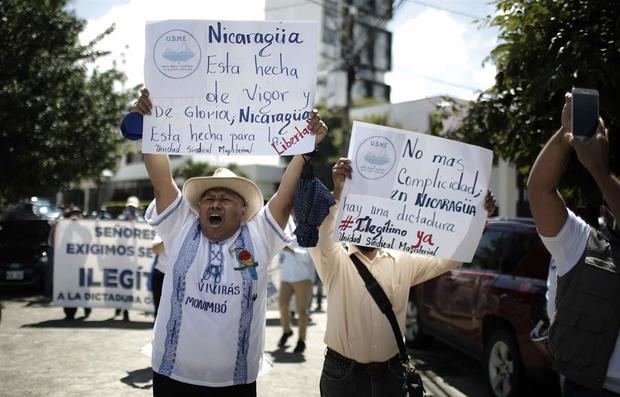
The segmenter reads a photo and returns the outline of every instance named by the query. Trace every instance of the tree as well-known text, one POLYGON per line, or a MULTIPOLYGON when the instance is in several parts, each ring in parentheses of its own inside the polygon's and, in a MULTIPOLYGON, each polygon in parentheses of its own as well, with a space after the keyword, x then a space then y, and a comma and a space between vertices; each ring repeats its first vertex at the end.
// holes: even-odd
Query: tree
MULTIPOLYGON (((600 114, 604 118, 611 133, 610 151, 614 168, 619 171, 620 99, 620 2, 601 0, 496 0, 497 16, 487 18, 486 23, 499 28, 500 43, 488 57, 497 67, 495 86, 483 93, 465 109, 456 107, 452 112, 466 113, 461 126, 447 133, 448 137, 484 146, 493 150, 496 155, 512 161, 520 172, 522 184, 542 146, 560 126, 560 115, 565 93, 573 87, 597 88, 600 94, 600 114)), ((573 158, 569 165, 572 171, 564 187, 566 193, 576 201, 596 203, 598 189, 593 188, 592 181, 573 158)), ((434 122, 434 133, 441 128, 434 122)))
POLYGON ((104 53, 95 51, 93 46, 113 29, 108 29, 88 45, 80 45, 78 36, 86 24, 66 9, 68 0, 2 0, 0 4, 0 35, 5 38, 0 56, 0 169, 0 204, 34 195, 50 196, 83 179, 96 179, 104 169, 114 169, 121 142, 118 126, 122 113, 127 109, 129 100, 127 92, 114 91, 114 85, 125 80, 125 76, 116 69, 101 72, 96 70, 89 74, 87 67, 104 53))

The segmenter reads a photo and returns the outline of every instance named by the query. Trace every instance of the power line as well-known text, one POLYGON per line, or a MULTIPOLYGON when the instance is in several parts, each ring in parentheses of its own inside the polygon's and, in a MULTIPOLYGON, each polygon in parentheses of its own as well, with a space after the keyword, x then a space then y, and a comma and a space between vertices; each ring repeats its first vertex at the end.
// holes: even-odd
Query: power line
POLYGON ((452 82, 432 77, 420 74, 413 72, 409 72, 414 75, 415 75, 419 78, 430 81, 440 84, 450 86, 457 88, 464 89, 472 91, 482 91, 482 89, 475 87, 467 86, 463 84, 457 83, 452 82))
POLYGON ((274 11, 291 8, 301 5, 305 4, 305 1, 302 1, 302 2, 290 4, 282 6, 277 7, 265 8, 264 12, 270 11, 274 11))
POLYGON ((305 5, 308 3, 315 5, 324 9, 325 10, 337 11, 337 8, 331 7, 326 7, 324 3, 319 2, 315 0, 302 0, 302 1, 295 3, 281 6, 277 7, 265 8, 265 11, 274 11, 291 8, 296 7, 301 5, 305 5))
POLYGON ((478 20, 483 19, 483 17, 482 17, 456 10, 445 7, 443 7, 433 4, 421 1, 413 0, 407 0, 408 2, 426 7, 440 10, 457 15, 458 15, 478 20))

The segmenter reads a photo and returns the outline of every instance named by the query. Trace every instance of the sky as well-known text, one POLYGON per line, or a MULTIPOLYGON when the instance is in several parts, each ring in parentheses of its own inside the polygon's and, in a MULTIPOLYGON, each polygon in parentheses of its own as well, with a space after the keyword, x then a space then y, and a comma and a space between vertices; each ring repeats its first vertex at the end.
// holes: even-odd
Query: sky
MULTIPOLYGON (((497 31, 487 28, 480 28, 472 22, 474 18, 481 18, 494 11, 488 0, 431 0, 423 1, 407 0, 401 8, 397 9, 388 29, 393 32, 393 70, 386 75, 386 82, 392 86, 392 103, 400 102, 438 95, 451 95, 464 99, 473 99, 478 92, 493 85, 495 70, 492 64, 482 65, 484 60, 497 44, 497 31)), ((144 25, 146 20, 177 19, 207 19, 264 20, 264 0, 72 0, 70 6, 79 18, 87 20, 87 26, 80 39, 84 42, 91 40, 111 25, 115 25, 114 33, 102 41, 99 48, 112 51, 111 55, 99 60, 98 66, 103 69, 109 68, 115 61, 117 67, 128 75, 127 88, 142 83, 144 48, 144 25)))

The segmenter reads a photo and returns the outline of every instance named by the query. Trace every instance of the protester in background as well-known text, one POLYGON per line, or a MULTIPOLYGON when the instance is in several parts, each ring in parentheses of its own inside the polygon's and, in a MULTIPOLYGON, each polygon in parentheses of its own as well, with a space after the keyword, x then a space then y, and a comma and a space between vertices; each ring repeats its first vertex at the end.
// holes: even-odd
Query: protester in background
POLYGON ((106 206, 102 206, 96 215, 96 218, 100 220, 110 220, 112 219, 112 215, 108 211, 106 206))
POLYGON ((158 235, 153 244, 153 249, 155 256, 151 273, 151 288, 153 295, 154 309, 154 316, 156 319, 159 306, 165 273, 168 271, 168 260, 163 242, 158 235))
POLYGON ((308 306, 312 296, 313 277, 314 279, 315 269, 307 249, 300 247, 296 240, 294 240, 282 249, 280 256, 280 278, 279 301, 280 319, 283 330, 283 333, 279 341, 278 346, 284 348, 289 337, 293 335, 291 327, 291 319, 289 315, 289 304, 294 293, 295 299, 295 310, 298 314, 298 340, 294 352, 297 353, 303 353, 305 349, 306 332, 309 320, 308 306))
MULTIPOLYGON (((136 222, 145 222, 144 218, 140 210, 140 203, 138 197, 134 196, 129 196, 126 201, 125 209, 123 211, 118 217, 119 220, 122 220, 136 222)), ((123 317, 123 321, 130 321, 128 310, 116 309, 115 312, 115 317, 121 314, 122 310, 123 317)))
MULTIPOLYGON (((71 206, 73 207, 66 208, 63 215, 65 219, 77 220, 82 218, 82 212, 79 207, 71 206)), ((63 307, 64 314, 66 320, 74 320, 77 312, 77 307, 63 307)), ((55 237, 55 230, 58 223, 53 223, 52 227, 50 239, 53 244, 55 237)), ((85 306, 84 311, 84 318, 88 318, 91 313, 91 308, 85 306)))
MULTIPOLYGON (((310 252, 330 300, 327 309, 327 326, 325 336, 327 348, 320 384, 321 396, 326 397, 391 397, 402 396, 404 376, 393 331, 387 318, 380 310, 367 289, 350 256, 356 255, 373 275, 390 300, 395 315, 403 333, 410 287, 444 273, 457 266, 458 262, 431 257, 384 249, 347 244, 347 248, 333 238, 337 212, 346 178, 352 178, 351 160, 341 158, 333 168, 334 196, 337 201, 319 228, 319 240, 316 247, 310 248, 310 252)), ((485 201, 485 208, 489 214, 495 212, 495 200, 489 191, 485 201)))
POLYGON ((125 207, 121 214, 118 217, 119 220, 136 221, 140 222, 144 222, 144 218, 142 212, 140 208, 140 202, 137 196, 129 196, 126 201, 125 207))
POLYGON ((323 295, 323 284, 318 274, 315 269, 314 282, 315 287, 316 285, 316 305, 313 311, 318 312, 323 312, 323 308, 322 304, 324 296, 323 295))
POLYGON ((47 246, 47 257, 48 261, 46 267, 45 277, 44 294, 45 297, 53 301, 53 292, 54 270, 54 249, 55 229, 57 224, 60 219, 64 218, 65 208, 64 206, 59 206, 60 212, 58 216, 51 222, 50 230, 48 235, 47 246))
MULTIPOLYGON (((288 165, 275 195, 264 206, 262 193, 255 183, 226 169, 217 169, 213 176, 189 178, 180 192, 172 176, 168 155, 144 153, 144 162, 154 189, 155 199, 147 209, 146 217, 164 242, 169 258, 175 258, 165 279, 155 327, 152 357, 154 395, 256 396, 256 379, 263 362, 268 268, 271 259, 291 239, 284 231, 293 203, 294 193, 299 183, 303 165, 311 157, 297 154, 288 165)), ((316 137, 316 144, 320 144, 328 129, 315 111, 308 122, 307 130, 316 137)), ((145 115, 151 113, 152 106, 145 88, 132 111, 145 115)))
POLYGON ((563 396, 620 396, 620 293, 620 243, 614 214, 620 213, 620 181, 609 165, 608 132, 600 118, 596 134, 586 141, 579 140, 571 133, 571 95, 567 93, 561 119, 562 125, 542 149, 535 162, 528 180, 528 193, 531 210, 541 239, 553 257, 557 272, 557 283, 555 311, 549 332, 549 348, 553 357, 554 366, 564 378, 563 396), (594 227, 589 225, 567 208, 559 191, 558 186, 565 172, 566 164, 573 149, 582 166, 589 172, 605 200, 604 206, 610 218, 604 227, 594 227))

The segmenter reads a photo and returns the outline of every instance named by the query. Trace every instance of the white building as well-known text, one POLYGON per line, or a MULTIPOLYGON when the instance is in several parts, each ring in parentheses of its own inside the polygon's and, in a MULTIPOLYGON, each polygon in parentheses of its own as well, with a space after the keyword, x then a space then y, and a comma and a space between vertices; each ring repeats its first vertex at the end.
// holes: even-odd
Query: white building
POLYGON ((347 81, 346 65, 348 61, 355 66, 355 81, 352 88, 352 99, 372 98, 389 102, 390 90, 384 79, 385 73, 391 70, 391 52, 392 34, 384 28, 392 17, 392 0, 317 0, 309 1, 289 0, 265 0, 265 16, 267 20, 301 20, 318 21, 320 26, 320 54, 318 66, 317 101, 326 100, 329 106, 341 106, 345 105, 347 81), (352 34, 350 45, 343 45, 342 39, 352 34))

